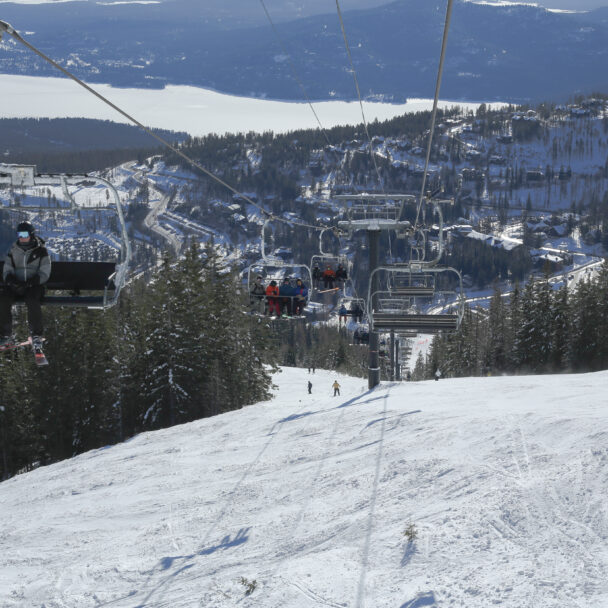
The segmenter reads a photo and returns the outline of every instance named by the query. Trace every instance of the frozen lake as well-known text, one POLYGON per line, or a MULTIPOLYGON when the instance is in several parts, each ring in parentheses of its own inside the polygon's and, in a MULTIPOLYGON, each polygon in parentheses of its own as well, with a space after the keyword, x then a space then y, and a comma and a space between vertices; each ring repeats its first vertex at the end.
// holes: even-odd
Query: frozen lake
MULTIPOLYGON (((104 84, 93 84, 92 88, 147 126, 187 132, 192 135, 200 136, 212 133, 273 131, 279 133, 298 129, 315 128, 318 124, 308 104, 239 97, 190 86, 169 86, 162 90, 114 88, 104 84)), ((0 89, 2 93, 1 118, 50 117, 82 117, 127 122, 122 116, 71 80, 58 78, 0 75, 0 89)), ((362 122, 359 102, 325 101, 313 104, 324 128, 362 122)), ((364 103, 365 118, 370 122, 377 119, 382 121, 405 113, 432 109, 432 99, 413 99, 404 104, 364 103)), ((454 101, 441 101, 441 107, 459 106, 474 109, 480 104, 454 101)))

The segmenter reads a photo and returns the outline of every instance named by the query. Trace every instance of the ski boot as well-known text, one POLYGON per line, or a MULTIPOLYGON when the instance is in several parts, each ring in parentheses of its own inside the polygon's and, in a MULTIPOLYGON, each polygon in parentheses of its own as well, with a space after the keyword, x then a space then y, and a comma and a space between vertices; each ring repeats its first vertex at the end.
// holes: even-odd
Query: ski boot
POLYGON ((32 348, 33 348, 35 352, 41 352, 42 350, 44 339, 43 337, 37 335, 33 335, 31 336, 32 344, 32 348))

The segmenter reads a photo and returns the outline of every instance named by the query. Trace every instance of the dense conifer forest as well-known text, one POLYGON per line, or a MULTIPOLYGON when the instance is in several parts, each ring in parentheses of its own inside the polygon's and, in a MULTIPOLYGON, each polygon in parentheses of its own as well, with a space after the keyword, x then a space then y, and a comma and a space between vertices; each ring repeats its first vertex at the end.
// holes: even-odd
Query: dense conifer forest
MULTIPOLYGON (((210 246, 202 252, 193 244, 178 262, 167 257, 147 281, 136 281, 123 295, 118 306, 104 313, 79 309, 45 309, 45 333, 49 339, 46 351, 51 364, 45 369, 35 368, 29 348, 4 354, 0 360, 0 441, 1 445, 0 478, 5 478, 25 468, 48 463, 123 440, 145 430, 157 429, 232 410, 269 397, 270 373, 274 359, 267 327, 243 312, 243 302, 237 297, 238 283, 236 275, 222 265, 210 246)), ((19 308, 15 328, 22 335, 25 331, 24 311, 19 308)))
MULTIPOLYGON (((35 165, 40 173, 84 173, 99 170, 135 159, 143 160, 159 151, 159 145, 157 141, 137 127, 110 121, 79 118, 0 118, 0 162, 35 165)), ((155 133, 171 142, 180 142, 186 139, 187 134, 160 129, 152 129, 155 133)))
POLYGON ((584 280, 571 290, 565 285, 554 291, 546 279, 529 280, 522 289, 517 286, 509 296, 496 289, 488 310, 477 308, 467 308, 463 322, 456 333, 436 337, 427 361, 418 360, 414 375, 415 379, 431 378, 438 368, 444 376, 458 377, 505 374, 589 372, 608 368, 608 264, 604 263, 597 281, 584 280))
MULTIPOLYGON (((350 347, 347 332, 282 321, 271 327, 267 319, 249 314, 249 302, 241 287, 237 273, 226 267, 209 245, 202 251, 194 243, 178 261, 165 254, 160 265, 150 276, 136 281, 124 291, 117 307, 104 312, 76 309, 45 309, 45 333, 49 339, 45 352, 52 364, 45 368, 35 368, 29 348, 1 354, 0 363, 0 480, 18 472, 122 441, 142 431, 164 428, 233 410, 269 397, 272 370, 277 363, 290 366, 314 365, 363 376, 366 371, 366 349, 350 347)), ((22 336, 26 327, 25 309, 15 308, 14 329, 22 336)), ((293 387, 295 396, 307 387, 293 387)))

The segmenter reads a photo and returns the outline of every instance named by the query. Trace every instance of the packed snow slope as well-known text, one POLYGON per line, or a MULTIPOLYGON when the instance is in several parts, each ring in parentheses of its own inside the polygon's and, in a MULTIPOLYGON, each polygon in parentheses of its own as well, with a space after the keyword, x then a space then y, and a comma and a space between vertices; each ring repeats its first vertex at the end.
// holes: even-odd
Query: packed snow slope
POLYGON ((382 385, 369 392, 365 381, 318 370, 283 369, 276 377, 276 398, 238 411, 159 432, 141 434, 124 444, 102 449, 0 483, 0 604, 1 608, 158 607, 341 607, 394 608, 449 607, 486 608, 493 605, 517 608, 608 607, 608 443, 607 372, 579 375, 479 378, 382 385), (333 398, 331 385, 337 376, 342 394, 333 398), (410 542, 403 533, 412 524, 418 537, 410 542), (305 390, 309 378, 313 384, 311 396, 305 390))

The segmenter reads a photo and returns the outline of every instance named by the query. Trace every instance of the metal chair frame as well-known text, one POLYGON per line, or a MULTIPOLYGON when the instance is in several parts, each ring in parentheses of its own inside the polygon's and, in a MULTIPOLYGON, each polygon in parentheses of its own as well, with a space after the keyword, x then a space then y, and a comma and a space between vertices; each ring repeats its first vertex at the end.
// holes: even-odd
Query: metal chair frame
MULTIPOLYGON (((111 182, 98 176, 61 174, 37 174, 35 165, 20 165, 0 164, 0 183, 9 184, 14 187, 22 187, 61 186, 65 197, 69 203, 69 207, 34 206, 30 205, 5 208, 12 211, 25 211, 64 212, 112 210, 118 215, 121 240, 120 261, 115 264, 115 270, 105 279, 105 285, 100 285, 95 289, 87 289, 94 291, 103 291, 103 295, 81 295, 80 291, 88 290, 82 287, 76 290, 65 281, 57 284, 54 288, 60 291, 71 291, 71 295, 47 295, 43 300, 43 304, 82 307, 90 309, 106 309, 115 305, 125 284, 129 266, 132 258, 132 251, 122 206, 118 192, 111 182), (107 187, 114 201, 114 206, 104 206, 86 207, 78 206, 69 190, 69 185, 79 185, 84 181, 93 182, 107 187)), ((76 270, 78 262, 66 262, 73 265, 76 270)), ((97 262, 87 262, 86 264, 97 264, 97 262)))
MULTIPOLYGON (((455 273, 459 281, 459 288, 457 303, 458 308, 456 314, 414 314, 392 313, 383 311, 374 307, 378 300, 378 296, 381 292, 371 292, 372 278, 374 274, 379 272, 403 274, 418 270, 420 263, 412 266, 380 266, 373 271, 370 277, 367 302, 368 310, 368 316, 371 330, 377 331, 402 330, 416 330, 420 333, 435 333, 446 330, 454 330, 459 327, 463 317, 465 300, 461 273, 452 267, 430 267, 425 264, 424 273, 438 274, 448 272, 455 273)), ((453 292, 441 292, 445 293, 455 293, 453 292)))

